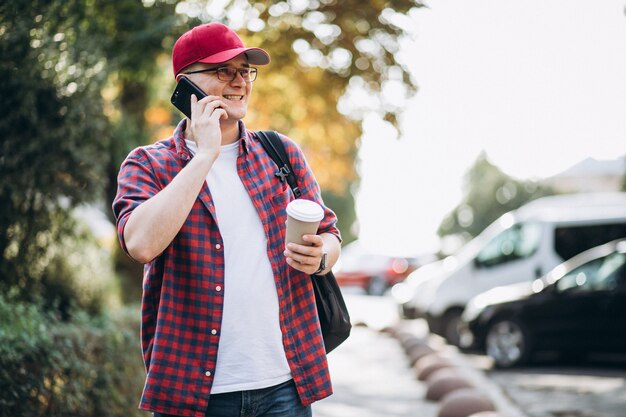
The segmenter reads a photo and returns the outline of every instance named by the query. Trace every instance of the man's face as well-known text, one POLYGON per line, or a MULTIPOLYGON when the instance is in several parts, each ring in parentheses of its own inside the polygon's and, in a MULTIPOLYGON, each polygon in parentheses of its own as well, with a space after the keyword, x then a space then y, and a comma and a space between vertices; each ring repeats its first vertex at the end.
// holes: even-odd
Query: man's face
MULTIPOLYGON (((225 104, 223 107, 227 113, 230 121, 235 121, 241 119, 246 115, 248 102, 252 91, 252 82, 246 82, 240 74, 238 73, 233 81, 223 81, 219 79, 216 72, 205 72, 185 75, 208 95, 212 95, 220 97, 225 104)), ((245 55, 241 55, 231 60, 220 64, 206 64, 198 63, 182 72, 193 71, 226 67, 241 69, 249 66, 245 55)))

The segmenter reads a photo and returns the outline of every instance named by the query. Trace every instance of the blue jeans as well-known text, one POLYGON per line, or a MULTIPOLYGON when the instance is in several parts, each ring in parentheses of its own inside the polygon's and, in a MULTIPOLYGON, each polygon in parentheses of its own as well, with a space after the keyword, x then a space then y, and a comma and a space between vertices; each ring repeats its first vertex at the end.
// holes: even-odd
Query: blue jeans
MULTIPOLYGON (((209 404, 205 416, 210 417, 312 417, 311 406, 303 406, 300 402, 294 382, 291 380, 281 384, 267 388, 210 395, 209 404)), ((176 417, 155 412, 153 417, 176 417)))

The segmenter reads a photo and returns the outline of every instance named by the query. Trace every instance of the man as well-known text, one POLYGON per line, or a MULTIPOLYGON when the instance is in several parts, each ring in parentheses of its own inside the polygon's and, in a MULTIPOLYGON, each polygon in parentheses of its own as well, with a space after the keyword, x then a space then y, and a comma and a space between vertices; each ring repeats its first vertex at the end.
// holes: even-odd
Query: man
MULTIPOLYGON (((286 205, 294 197, 288 185, 275 175, 277 169, 255 136, 243 124, 257 71, 253 65, 269 64, 269 55, 260 48, 246 48, 236 33, 219 22, 197 26, 180 37, 173 48, 173 67, 176 80, 186 77, 202 89, 208 97, 191 99, 191 119, 182 119, 171 138, 132 151, 120 168, 117 196, 113 204, 121 246, 132 258, 145 264, 142 305, 142 345, 147 376, 140 408, 155 412, 155 416, 311 416, 310 404, 333 393, 309 275, 328 273, 340 254, 340 237, 334 213, 327 208, 317 234, 303 236, 310 245, 285 244, 286 205)), ((299 148, 291 140, 281 135, 304 197, 322 204, 319 187, 299 148)))

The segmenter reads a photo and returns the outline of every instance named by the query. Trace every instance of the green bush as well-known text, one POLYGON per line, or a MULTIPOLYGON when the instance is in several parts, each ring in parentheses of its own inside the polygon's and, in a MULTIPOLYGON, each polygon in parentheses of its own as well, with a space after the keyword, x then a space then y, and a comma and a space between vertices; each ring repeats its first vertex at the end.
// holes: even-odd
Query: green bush
POLYGON ((84 314, 67 321, 63 321, 31 304, 11 302, 0 296, 0 417, 16 416, 27 417, 44 416, 49 417, 142 416, 137 407, 145 375, 139 346, 139 313, 137 309, 120 311, 115 317, 89 317, 84 314))

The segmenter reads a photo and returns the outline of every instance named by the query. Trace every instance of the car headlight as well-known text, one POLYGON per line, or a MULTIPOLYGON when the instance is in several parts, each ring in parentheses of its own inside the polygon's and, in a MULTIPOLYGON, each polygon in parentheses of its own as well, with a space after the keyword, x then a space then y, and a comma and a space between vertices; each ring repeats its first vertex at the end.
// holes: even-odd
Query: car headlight
POLYGON ((496 306, 494 305, 489 305, 482 309, 482 310, 480 314, 479 315, 481 322, 481 323, 485 323, 489 321, 493 317, 497 310, 496 306))
POLYGON ((486 308, 487 304, 480 299, 480 296, 471 300, 466 306, 462 315, 462 320, 468 323, 476 319, 486 308))

